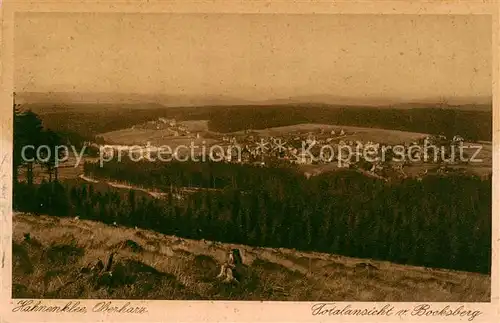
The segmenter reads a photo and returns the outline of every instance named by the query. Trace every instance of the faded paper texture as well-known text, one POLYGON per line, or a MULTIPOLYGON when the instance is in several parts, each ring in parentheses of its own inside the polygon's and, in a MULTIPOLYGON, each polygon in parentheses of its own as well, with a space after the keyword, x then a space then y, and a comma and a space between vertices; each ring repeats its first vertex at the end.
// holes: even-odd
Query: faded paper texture
POLYGON ((67 2, 6 1, 2 8, 2 137, 0 161, 0 211, 2 227, 2 320, 9 321, 253 321, 493 321, 499 318, 498 275, 498 201, 498 111, 495 107, 498 90, 498 4, 491 2, 358 1, 325 2, 233 1, 67 2))

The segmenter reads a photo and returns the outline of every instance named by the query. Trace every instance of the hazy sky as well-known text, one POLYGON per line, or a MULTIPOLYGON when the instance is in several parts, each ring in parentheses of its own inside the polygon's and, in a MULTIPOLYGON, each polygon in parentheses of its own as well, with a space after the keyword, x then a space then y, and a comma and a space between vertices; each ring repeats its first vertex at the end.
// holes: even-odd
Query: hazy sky
POLYGON ((359 97, 389 97, 407 100, 441 97, 491 97, 491 24, 489 16, 336 15, 249 15, 141 14, 81 14, 25 13, 16 15, 15 44, 15 87, 18 92, 74 91, 81 92, 122 92, 200 95, 222 95, 251 99, 269 99, 293 96, 323 95, 359 97))

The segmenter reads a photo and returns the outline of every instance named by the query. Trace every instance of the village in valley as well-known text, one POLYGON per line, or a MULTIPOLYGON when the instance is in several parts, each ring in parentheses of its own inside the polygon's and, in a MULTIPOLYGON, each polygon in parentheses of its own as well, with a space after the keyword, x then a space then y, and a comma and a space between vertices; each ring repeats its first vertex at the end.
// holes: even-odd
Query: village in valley
POLYGON ((326 171, 345 168, 354 169, 366 175, 385 180, 400 178, 415 177, 420 179, 427 174, 445 174, 450 172, 465 171, 468 161, 474 151, 467 148, 469 143, 460 134, 448 139, 442 135, 433 135, 377 129, 314 124, 306 124, 257 130, 249 129, 231 133, 220 133, 208 131, 205 120, 193 120, 183 121, 161 118, 136 125, 128 129, 117 131, 99 136, 101 143, 86 143, 101 153, 106 161, 120 155, 128 154, 137 160, 157 158, 167 145, 173 160, 213 161, 218 162, 240 164, 249 164, 262 167, 271 166, 295 165, 303 169, 306 177, 314 176, 326 171), (125 143, 133 136, 134 145, 125 143))

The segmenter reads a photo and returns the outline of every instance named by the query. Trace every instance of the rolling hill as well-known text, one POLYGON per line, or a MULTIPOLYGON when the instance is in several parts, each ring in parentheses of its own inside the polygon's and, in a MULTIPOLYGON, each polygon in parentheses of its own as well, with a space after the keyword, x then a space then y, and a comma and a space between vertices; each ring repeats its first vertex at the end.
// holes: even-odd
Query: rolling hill
POLYGON ((318 123, 360 127, 365 127, 433 134, 442 134, 452 137, 458 134, 470 140, 481 140, 492 141, 492 110, 473 108, 464 110, 462 106, 447 106, 432 104, 425 105, 415 104, 411 105, 369 106, 357 106, 314 104, 281 104, 277 105, 267 104, 192 106, 182 106, 170 107, 157 103, 147 103, 127 104, 90 104, 86 103, 66 104, 29 103, 21 105, 23 109, 30 109, 40 115, 45 126, 53 130, 76 133, 86 136, 94 136, 98 134, 129 128, 134 125, 162 117, 180 120, 208 120, 209 131, 225 133, 249 129, 262 129, 306 123, 318 123))
POLYGON ((289 249, 260 248, 242 245, 224 244, 212 241, 184 239, 141 229, 111 226, 91 221, 16 213, 13 218, 13 298, 77 298, 130 299, 176 299, 318 301, 405 301, 488 302, 490 298, 490 276, 480 274, 400 265, 386 262, 365 260, 313 252, 300 252, 289 249), (215 278, 226 253, 231 248, 238 248, 242 253, 247 270, 240 284, 234 285, 221 283, 215 278), (90 263, 94 263, 99 259, 105 262, 112 250, 117 252, 111 270, 112 278, 90 275, 82 270, 90 263))

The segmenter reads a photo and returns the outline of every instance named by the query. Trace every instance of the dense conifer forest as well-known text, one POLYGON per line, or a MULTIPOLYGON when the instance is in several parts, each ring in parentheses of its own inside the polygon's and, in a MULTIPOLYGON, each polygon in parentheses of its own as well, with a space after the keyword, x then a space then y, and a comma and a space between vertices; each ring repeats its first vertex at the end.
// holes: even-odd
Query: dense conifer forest
MULTIPOLYGON (((409 179, 396 183, 388 184, 351 171, 328 173, 308 180, 291 171, 269 169, 262 175, 262 169, 231 172, 229 167, 225 176, 220 169, 212 171, 211 178, 221 190, 203 190, 185 195, 177 200, 172 192, 164 199, 140 197, 132 189, 126 194, 111 190, 95 190, 92 184, 47 182, 35 187, 24 183, 17 184, 14 194, 14 206, 16 210, 60 216, 71 216, 128 226, 136 226, 189 238, 214 240, 260 246, 293 248, 326 252, 356 257, 381 259, 400 263, 488 273, 490 269, 491 231, 491 178, 487 180, 459 175, 426 177, 421 181, 409 179)), ((171 181, 167 179, 164 185, 189 183, 201 185, 204 181, 196 172, 184 171, 180 177, 171 181)), ((141 174, 142 183, 162 182, 156 176, 141 174)))

